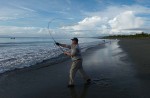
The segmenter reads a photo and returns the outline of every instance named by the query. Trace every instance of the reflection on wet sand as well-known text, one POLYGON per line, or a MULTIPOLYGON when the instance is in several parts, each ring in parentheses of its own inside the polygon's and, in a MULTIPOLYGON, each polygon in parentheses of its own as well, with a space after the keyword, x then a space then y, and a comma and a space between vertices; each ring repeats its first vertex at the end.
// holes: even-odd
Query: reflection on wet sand
POLYGON ((90 85, 84 85, 84 86, 81 92, 77 92, 77 89, 75 87, 71 88, 70 87, 71 98, 86 98, 88 91, 88 89, 90 85))

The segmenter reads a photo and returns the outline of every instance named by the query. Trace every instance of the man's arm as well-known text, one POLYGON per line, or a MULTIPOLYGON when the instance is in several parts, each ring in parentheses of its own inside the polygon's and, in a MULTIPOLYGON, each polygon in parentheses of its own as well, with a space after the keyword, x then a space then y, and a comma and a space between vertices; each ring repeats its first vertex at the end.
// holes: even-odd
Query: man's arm
POLYGON ((69 52, 64 52, 64 54, 69 56, 72 57, 76 54, 73 54, 69 52))
POLYGON ((75 56, 75 55, 77 51, 77 49, 74 49, 70 52, 64 52, 64 54, 70 56, 71 57, 75 56))
POLYGON ((68 47, 69 45, 64 44, 60 44, 61 47, 70 48, 68 47))
POLYGON ((66 44, 62 44, 57 42, 55 44, 59 46, 71 49, 71 46, 66 44))

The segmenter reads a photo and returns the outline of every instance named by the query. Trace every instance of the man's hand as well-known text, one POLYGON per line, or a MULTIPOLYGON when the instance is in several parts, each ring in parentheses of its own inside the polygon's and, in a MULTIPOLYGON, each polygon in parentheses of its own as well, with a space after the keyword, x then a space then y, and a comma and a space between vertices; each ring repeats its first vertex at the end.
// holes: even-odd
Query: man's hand
POLYGON ((58 46, 61 44, 57 42, 55 44, 58 46))
POLYGON ((69 54, 67 53, 69 52, 64 52, 65 55, 69 54))
POLYGON ((68 52, 64 52, 65 55, 71 56, 72 55, 68 52))

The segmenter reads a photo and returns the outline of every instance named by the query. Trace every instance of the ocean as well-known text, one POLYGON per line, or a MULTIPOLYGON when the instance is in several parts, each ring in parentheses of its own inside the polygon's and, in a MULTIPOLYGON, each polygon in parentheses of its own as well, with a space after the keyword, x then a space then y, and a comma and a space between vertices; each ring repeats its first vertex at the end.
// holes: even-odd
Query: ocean
MULTIPOLYGON (((0 38, 0 73, 4 73, 4 72, 20 68, 28 67, 36 64, 39 63, 43 62, 45 60, 50 60, 57 57, 57 58, 61 58, 62 51, 60 51, 59 47, 55 45, 52 39, 48 38, 28 38, 18 37, 14 39, 6 38, 0 38)), ((87 49, 101 43, 103 43, 103 41, 102 39, 90 38, 79 38, 79 44, 81 48, 82 53, 83 52, 87 49)), ((71 40, 69 39, 57 39, 55 40, 62 43, 71 44, 71 40)), ((68 50, 63 48, 63 49, 68 51, 68 50)))

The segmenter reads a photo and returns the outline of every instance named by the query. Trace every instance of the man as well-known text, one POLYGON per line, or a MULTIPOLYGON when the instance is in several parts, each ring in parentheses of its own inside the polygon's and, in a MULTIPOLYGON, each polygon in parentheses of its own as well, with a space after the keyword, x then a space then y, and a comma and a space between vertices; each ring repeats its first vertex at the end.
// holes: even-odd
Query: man
POLYGON ((57 42, 56 41, 56 45, 67 48, 71 49, 71 52, 64 52, 64 54, 70 57, 71 57, 72 61, 72 66, 71 64, 69 79, 69 83, 68 87, 74 87, 74 79, 77 71, 79 71, 82 76, 86 82, 86 84, 90 84, 91 80, 89 77, 89 75, 88 77, 83 69, 82 64, 82 58, 80 49, 78 43, 78 39, 76 38, 72 38, 74 39, 70 39, 72 40, 72 44, 71 45, 61 44, 57 42))

